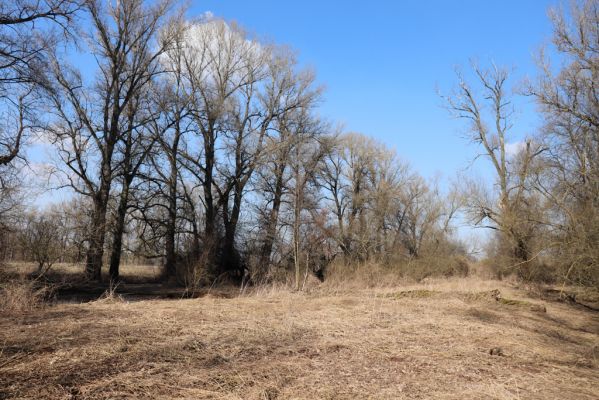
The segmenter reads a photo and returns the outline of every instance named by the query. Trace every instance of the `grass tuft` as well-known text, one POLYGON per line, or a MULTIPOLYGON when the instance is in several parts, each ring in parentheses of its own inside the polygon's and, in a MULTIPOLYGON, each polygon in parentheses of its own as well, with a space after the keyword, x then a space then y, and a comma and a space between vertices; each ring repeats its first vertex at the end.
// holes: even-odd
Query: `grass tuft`
POLYGON ((42 308, 51 299, 53 291, 50 286, 42 285, 35 281, 23 280, 12 280, 0 284, 0 313, 16 315, 42 308))

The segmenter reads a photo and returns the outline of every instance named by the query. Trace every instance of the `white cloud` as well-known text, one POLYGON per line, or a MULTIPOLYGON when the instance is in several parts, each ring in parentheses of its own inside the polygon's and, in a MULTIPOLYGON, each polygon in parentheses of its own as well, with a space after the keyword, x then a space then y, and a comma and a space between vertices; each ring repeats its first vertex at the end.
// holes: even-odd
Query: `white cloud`
MULTIPOLYGON (((243 79, 247 74, 238 67, 253 59, 258 63, 261 58, 266 57, 268 53, 259 42, 248 37, 244 30, 233 24, 229 24, 224 20, 214 16, 211 11, 204 12, 198 22, 187 23, 184 44, 184 53, 187 60, 186 67, 193 71, 188 71, 207 84, 214 84, 223 73, 222 68, 232 68, 236 69, 231 75, 232 80, 243 79), (229 61, 232 57, 236 61, 229 61)), ((177 61, 177 55, 173 53, 172 55, 167 52, 161 56, 161 61, 166 66, 177 61)))
POLYGON ((202 21, 209 21, 214 19, 215 17, 213 12, 208 10, 201 14, 199 19, 202 21))
POLYGON ((526 148, 526 142, 524 141, 516 141, 518 142, 510 143, 506 143, 505 146, 505 150, 507 155, 511 157, 515 156, 516 155, 526 148))

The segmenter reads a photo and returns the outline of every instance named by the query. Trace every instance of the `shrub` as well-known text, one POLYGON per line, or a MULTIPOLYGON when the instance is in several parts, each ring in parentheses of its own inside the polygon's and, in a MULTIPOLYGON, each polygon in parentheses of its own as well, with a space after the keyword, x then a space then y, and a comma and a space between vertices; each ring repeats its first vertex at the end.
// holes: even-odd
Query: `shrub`
POLYGON ((327 267, 325 281, 328 285, 335 284, 352 284, 365 287, 396 286, 406 280, 419 281, 429 277, 464 277, 469 275, 470 269, 470 263, 465 257, 455 255, 446 258, 434 257, 397 261, 384 264, 373 262, 347 264, 342 261, 336 262, 327 267))
POLYGON ((44 306, 52 297, 52 289, 50 286, 40 285, 39 282, 26 280, 10 280, 0 284, 0 312, 7 314, 17 314, 30 311, 44 306))
POLYGON ((185 259, 177 265, 177 281, 185 287, 188 291, 193 292, 199 288, 210 284, 208 277, 208 269, 205 260, 195 260, 190 257, 185 259))
POLYGON ((556 282, 558 274, 556 268, 549 264, 541 262, 534 261, 530 261, 521 265, 517 269, 517 274, 518 278, 526 282, 543 283, 551 284, 556 282))

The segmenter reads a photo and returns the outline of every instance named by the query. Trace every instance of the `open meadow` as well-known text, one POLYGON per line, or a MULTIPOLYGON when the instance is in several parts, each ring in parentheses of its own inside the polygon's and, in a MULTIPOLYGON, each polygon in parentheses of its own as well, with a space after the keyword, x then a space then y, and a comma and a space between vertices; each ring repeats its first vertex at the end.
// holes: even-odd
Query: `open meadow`
POLYGON ((533 290, 524 290, 505 282, 465 278, 388 288, 357 289, 314 286, 302 294, 282 289, 256 289, 240 296, 238 290, 219 290, 197 299, 131 301, 115 296, 81 304, 63 303, 0 317, 0 398, 50 399, 167 398, 196 399, 420 399, 433 398, 462 399, 596 399, 599 395, 599 313, 582 306, 549 300, 533 290))

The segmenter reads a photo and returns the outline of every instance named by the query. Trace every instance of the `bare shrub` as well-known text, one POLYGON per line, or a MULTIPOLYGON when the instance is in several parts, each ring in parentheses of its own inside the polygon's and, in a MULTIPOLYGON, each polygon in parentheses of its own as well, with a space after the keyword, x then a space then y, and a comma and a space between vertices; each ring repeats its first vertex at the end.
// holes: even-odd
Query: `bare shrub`
POLYGON ((530 260, 523 261, 512 256, 506 249, 510 248, 511 244, 499 236, 490 241, 487 250, 487 258, 480 263, 481 269, 483 269, 487 276, 496 279, 501 279, 513 277, 524 282, 533 283, 555 283, 562 274, 556 264, 552 262, 547 262, 546 257, 541 257, 539 252, 534 254, 530 260))
POLYGON ((469 261, 463 256, 456 255, 445 257, 432 256, 413 259, 398 263, 397 268, 398 272, 402 277, 416 281, 420 281, 429 277, 465 277, 469 275, 469 261))
POLYGON ((356 287, 368 287, 366 288, 398 286, 401 282, 402 278, 397 269, 389 266, 374 262, 354 263, 345 264, 341 262, 336 262, 328 266, 324 283, 325 281, 326 286, 341 287, 347 288, 356 287))
POLYGON ((118 284, 115 284, 111 283, 108 288, 96 301, 96 302, 107 303, 116 303, 125 302, 125 299, 121 295, 117 293, 118 284))
POLYGON ((47 272, 52 266, 56 262, 61 258, 64 250, 62 238, 63 234, 60 222, 60 216, 57 212, 37 213, 33 212, 25 217, 25 224, 24 228, 20 234, 20 238, 23 248, 27 250, 31 259, 37 264, 37 274, 41 276, 47 272))
POLYGON ((418 282, 430 277, 467 277, 470 272, 470 262, 463 256, 455 255, 446 257, 428 257, 398 260, 387 263, 370 262, 347 264, 340 262, 335 262, 328 267, 325 281, 328 285, 341 286, 379 287, 387 287, 399 285, 408 281, 414 281, 418 282))
POLYGON ((38 281, 15 280, 11 280, 0 284, 0 313, 9 314, 17 314, 31 311, 35 309, 41 308, 51 299, 53 292, 52 287, 45 285, 40 285, 38 281))
POLYGON ((517 276, 522 280, 526 282, 543 283, 551 284, 556 282, 559 273, 557 267, 551 264, 547 264, 543 262, 535 261, 531 261, 520 266, 517 270, 517 276))
POLYGON ((188 258, 179 264, 177 268, 177 281, 184 286, 188 291, 193 292, 209 283, 209 276, 206 259, 193 260, 192 258, 188 258))

